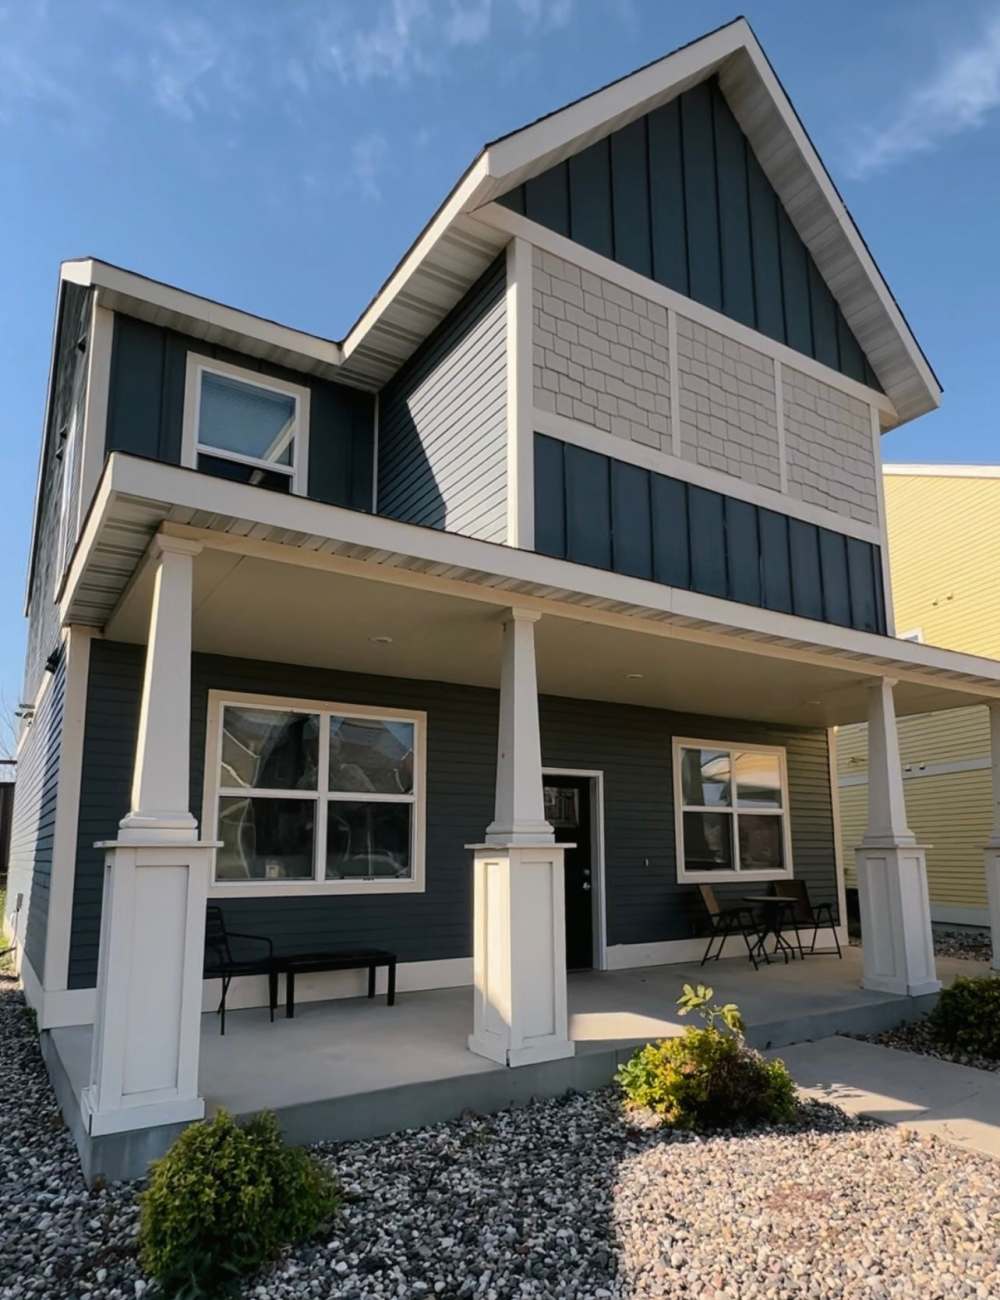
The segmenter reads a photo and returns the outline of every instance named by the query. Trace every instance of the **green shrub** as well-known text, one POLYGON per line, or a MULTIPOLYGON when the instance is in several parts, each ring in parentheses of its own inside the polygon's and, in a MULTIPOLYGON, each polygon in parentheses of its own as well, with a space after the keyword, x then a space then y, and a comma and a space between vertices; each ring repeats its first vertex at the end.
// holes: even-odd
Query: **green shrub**
POLYGON ((669 1127, 699 1131, 763 1122, 776 1122, 793 1118, 796 1107, 795 1087, 782 1061, 769 1061, 745 1044, 742 1020, 734 1003, 723 1007, 709 1005, 714 991, 700 984, 696 990, 686 984, 678 1005, 682 1015, 695 1010, 705 1022, 704 1029, 687 1028, 683 1036, 648 1044, 639 1050, 618 1070, 617 1079, 630 1105, 654 1111, 669 1127))
POLYGON ((307 1151, 285 1146, 273 1114, 263 1113, 240 1126, 222 1109, 210 1120, 186 1128, 165 1156, 153 1164, 147 1190, 141 1196, 140 1249, 142 1264, 169 1297, 204 1297, 225 1294, 242 1274, 253 1272, 277 1254, 282 1247, 311 1236, 335 1214, 342 1201, 335 1181, 307 1151))
POLYGON ((960 976, 950 987, 943 989, 930 1018, 930 1026, 936 1039, 944 1046, 962 1053, 1000 1059, 1000 975, 978 977, 960 976))

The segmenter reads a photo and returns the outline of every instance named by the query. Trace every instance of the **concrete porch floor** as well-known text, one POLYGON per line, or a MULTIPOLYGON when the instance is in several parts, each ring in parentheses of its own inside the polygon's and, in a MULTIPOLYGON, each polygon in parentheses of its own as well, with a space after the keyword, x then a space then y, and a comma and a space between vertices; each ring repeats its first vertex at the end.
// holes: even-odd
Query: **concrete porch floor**
MULTIPOLYGON (((301 1142, 363 1138, 452 1118, 466 1109, 487 1112, 540 1097, 603 1086, 637 1043, 680 1033, 689 1022, 677 1016, 674 1005, 683 983, 710 983, 719 1002, 737 1001, 755 1046, 777 1048, 842 1032, 874 1032, 926 1012, 934 998, 913 999, 861 989, 861 950, 849 947, 841 961, 826 956, 753 970, 744 960, 731 959, 701 967, 692 963, 569 976, 570 1033, 577 1045, 576 1057, 510 1070, 472 1054, 465 1045, 472 1025, 472 990, 466 987, 399 994, 395 1008, 387 1008, 383 996, 300 1003, 291 1021, 280 1010, 272 1026, 263 1007, 229 1013, 225 1038, 213 1014, 203 1016, 200 1079, 209 1110, 224 1106, 238 1116, 273 1108, 290 1140, 301 1142)), ((89 1072, 91 1029, 85 1026, 52 1030, 46 1054, 66 1120, 75 1131, 88 1176, 135 1177, 174 1137, 166 1131, 143 1142, 89 1138, 80 1131, 77 1098, 89 1072)), ((939 977, 948 984, 959 974, 985 974, 985 965, 942 957, 938 962, 939 977)))

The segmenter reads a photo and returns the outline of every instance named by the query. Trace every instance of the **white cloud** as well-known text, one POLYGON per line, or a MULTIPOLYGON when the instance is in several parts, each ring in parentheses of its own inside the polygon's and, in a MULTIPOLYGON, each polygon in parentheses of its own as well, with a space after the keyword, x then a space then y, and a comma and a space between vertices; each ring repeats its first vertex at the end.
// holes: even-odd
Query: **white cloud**
POLYGON ((376 130, 367 133, 356 140, 351 149, 352 165, 352 175, 359 192, 365 198, 374 202, 380 201, 382 195, 380 180, 388 154, 388 141, 381 131, 376 130))
POLYGON ((449 13, 444 28, 446 39, 451 46, 474 45, 482 43, 490 34, 492 15, 492 0, 468 0, 464 3, 459 0, 451 0, 449 13))
POLYGON ((380 77, 406 81, 412 71, 421 69, 424 65, 419 28, 431 13, 426 0, 391 0, 381 10, 374 23, 370 27, 354 29, 343 38, 330 42, 328 53, 342 80, 346 83, 353 81, 363 84, 380 77))
POLYGON ((1000 13, 996 13, 976 40, 955 51, 926 84, 910 92, 899 106, 891 120, 879 130, 868 132, 858 148, 851 163, 851 169, 856 178, 869 175, 915 154, 932 151, 952 137, 965 131, 981 128, 1000 103, 1000 13))
POLYGON ((572 17, 574 0, 515 0, 515 5, 526 21, 526 25, 530 28, 556 29, 566 26, 572 17))

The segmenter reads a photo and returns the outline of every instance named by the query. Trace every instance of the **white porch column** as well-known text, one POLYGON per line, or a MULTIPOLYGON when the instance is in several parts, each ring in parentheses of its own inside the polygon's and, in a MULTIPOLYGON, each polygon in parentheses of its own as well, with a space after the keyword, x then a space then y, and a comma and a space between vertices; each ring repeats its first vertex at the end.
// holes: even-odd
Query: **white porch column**
POLYGON ((150 560, 156 567, 130 811, 121 821, 119 839, 98 845, 106 850, 96 1010, 90 1084, 81 1095, 82 1112, 90 1134, 99 1135, 201 1118, 205 1106, 197 1091, 205 912, 209 865, 214 844, 198 840, 198 825, 189 808, 191 608, 193 561, 200 546, 159 534, 151 545, 150 560))
POLYGON ((994 970, 1000 970, 1000 700, 989 704, 992 774, 992 810, 991 835, 985 850, 985 865, 986 883, 992 941, 992 965, 994 970))
POLYGON ((553 829, 545 820, 533 624, 540 618, 534 611, 511 609, 504 619, 495 813, 484 844, 470 846, 474 852, 474 1023, 469 1049, 499 1063, 512 1066, 571 1056, 575 1049, 568 1036, 563 858, 565 845, 556 845, 553 829))
POLYGON ((869 802, 868 828, 857 853, 864 967, 863 986, 883 991, 917 996, 938 991, 928 896, 925 847, 918 844, 907 823, 893 696, 894 680, 880 679, 870 687, 868 726, 869 770, 868 774, 869 802))

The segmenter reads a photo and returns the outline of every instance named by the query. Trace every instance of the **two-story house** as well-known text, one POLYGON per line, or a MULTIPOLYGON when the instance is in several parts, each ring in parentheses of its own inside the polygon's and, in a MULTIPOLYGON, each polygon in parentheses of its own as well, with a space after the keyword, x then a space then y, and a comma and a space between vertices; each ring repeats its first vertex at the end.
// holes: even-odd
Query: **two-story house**
MULTIPOLYGON (((203 1113, 197 1069, 206 902, 222 905, 229 923, 304 952, 335 943, 395 950, 403 991, 471 984, 469 1050, 509 1067, 570 1057, 566 966, 620 969, 701 956, 699 882, 736 896, 795 876, 844 913, 833 727, 868 720, 870 813, 860 855, 866 984, 911 996, 936 990, 923 852, 905 821, 895 716, 1000 701, 1000 664, 893 638, 879 437, 939 404, 939 384, 750 27, 741 19, 483 148, 342 342, 316 337, 89 258, 63 264, 31 555, 25 695, 33 714, 22 740, 8 906, 26 992, 44 1030, 93 1024, 91 1081, 76 1100, 91 1138, 166 1131, 203 1113)), ((261 981, 245 981, 233 1005, 267 999, 261 981)), ((344 989, 334 974, 315 983, 317 997, 344 989)))

